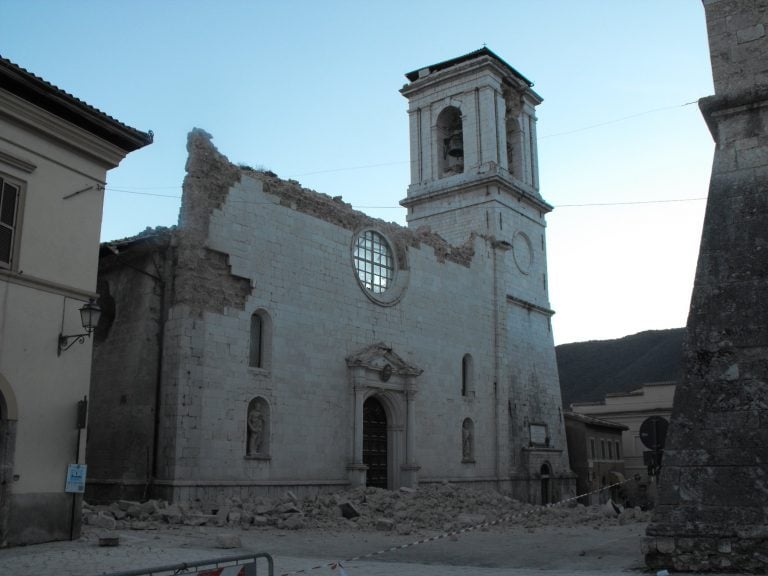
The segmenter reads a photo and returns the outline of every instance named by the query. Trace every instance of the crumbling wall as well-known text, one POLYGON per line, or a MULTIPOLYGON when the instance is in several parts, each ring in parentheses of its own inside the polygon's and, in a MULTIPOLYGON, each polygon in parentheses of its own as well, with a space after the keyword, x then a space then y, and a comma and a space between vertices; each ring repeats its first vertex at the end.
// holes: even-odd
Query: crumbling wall
POLYGON ((177 238, 177 254, 174 304, 186 304, 195 315, 201 315, 204 310, 223 312, 225 307, 242 308, 251 290, 250 280, 234 276, 231 272, 226 254, 207 248, 210 214, 225 201, 230 187, 240 180, 240 169, 230 163, 211 143, 211 136, 203 130, 195 129, 189 133, 187 146, 188 154, 177 238))
MULTIPOLYGON (((262 182, 264 192, 279 197, 281 205, 318 218, 351 231, 374 226, 388 235, 399 248, 411 247, 419 249, 422 243, 433 248, 438 263, 448 261, 466 266, 470 265, 474 252, 474 241, 476 236, 472 234, 463 245, 453 246, 438 234, 433 232, 427 227, 422 227, 414 231, 391 222, 376 219, 354 209, 339 197, 332 197, 303 188, 294 180, 283 181, 271 172, 249 171, 262 182)), ((403 249, 397 249, 396 253, 404 253, 403 249)), ((399 265, 404 266, 407 262, 401 261, 399 265)))

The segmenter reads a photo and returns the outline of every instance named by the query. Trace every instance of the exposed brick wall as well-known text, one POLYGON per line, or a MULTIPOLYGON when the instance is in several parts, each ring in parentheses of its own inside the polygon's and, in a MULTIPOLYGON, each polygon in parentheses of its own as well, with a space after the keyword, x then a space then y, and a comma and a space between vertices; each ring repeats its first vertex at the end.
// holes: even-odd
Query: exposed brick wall
POLYGON ((187 146, 188 151, 187 174, 184 181, 182 203, 177 234, 177 255, 174 303, 188 305, 193 313, 200 315, 204 310, 222 311, 226 307, 242 308, 251 288, 249 280, 232 275, 226 255, 212 250, 206 244, 210 214, 225 201, 230 187, 240 179, 240 170, 219 153, 211 143, 211 136, 202 130, 196 129, 189 134, 187 146))

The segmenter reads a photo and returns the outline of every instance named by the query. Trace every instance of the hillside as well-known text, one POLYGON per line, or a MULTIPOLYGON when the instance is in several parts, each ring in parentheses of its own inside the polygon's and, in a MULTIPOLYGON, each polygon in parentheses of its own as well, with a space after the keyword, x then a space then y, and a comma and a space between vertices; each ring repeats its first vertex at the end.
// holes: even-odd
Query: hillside
POLYGON ((564 344, 556 347, 556 351, 563 405, 567 409, 572 402, 601 401, 607 393, 629 391, 644 383, 679 380, 682 373, 682 346, 685 328, 674 329, 647 331, 613 340, 593 341, 564 344))

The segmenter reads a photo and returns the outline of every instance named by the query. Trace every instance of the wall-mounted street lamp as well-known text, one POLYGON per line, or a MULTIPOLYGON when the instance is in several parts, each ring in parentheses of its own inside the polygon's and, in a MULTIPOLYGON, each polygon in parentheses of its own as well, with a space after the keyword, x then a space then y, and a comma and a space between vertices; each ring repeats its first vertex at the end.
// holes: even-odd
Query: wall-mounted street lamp
POLYGON ((81 334, 67 335, 60 333, 58 340, 58 346, 57 355, 61 355, 62 352, 67 350, 76 342, 85 343, 85 338, 91 335, 98 323, 100 316, 101 310, 93 297, 79 310, 80 312, 82 325, 86 332, 81 334))

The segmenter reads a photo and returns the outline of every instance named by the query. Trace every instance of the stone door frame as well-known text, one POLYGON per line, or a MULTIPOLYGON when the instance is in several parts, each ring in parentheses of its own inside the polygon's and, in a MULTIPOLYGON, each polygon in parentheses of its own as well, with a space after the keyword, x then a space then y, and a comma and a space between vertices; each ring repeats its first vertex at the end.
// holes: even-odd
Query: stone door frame
POLYGON ((415 456, 415 437, 416 431, 415 416, 416 379, 423 371, 409 364, 381 342, 367 347, 346 358, 349 379, 353 395, 353 433, 350 462, 347 467, 350 483, 353 487, 366 486, 366 467, 363 462, 363 405, 368 398, 374 397, 383 405, 387 418, 387 447, 388 488, 397 489, 403 486, 415 488, 418 484, 418 466, 415 456))

